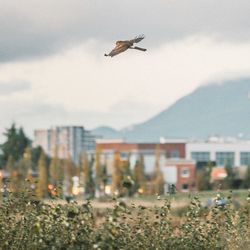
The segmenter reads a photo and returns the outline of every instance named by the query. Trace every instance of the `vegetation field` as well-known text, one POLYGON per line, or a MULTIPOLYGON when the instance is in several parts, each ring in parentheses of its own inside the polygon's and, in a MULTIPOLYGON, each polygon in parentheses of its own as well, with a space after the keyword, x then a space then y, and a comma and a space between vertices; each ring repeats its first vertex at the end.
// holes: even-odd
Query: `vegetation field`
POLYGON ((250 249, 250 194, 241 191, 238 207, 234 203, 234 193, 230 192, 222 193, 209 193, 208 197, 214 197, 213 203, 206 207, 197 195, 193 195, 188 198, 184 197, 184 206, 175 206, 177 200, 182 201, 181 196, 152 199, 140 203, 140 199, 127 201, 119 199, 111 201, 112 206, 100 207, 94 206, 102 202, 90 201, 62 203, 59 199, 51 202, 38 200, 28 192, 14 196, 10 194, 1 200, 0 211, 0 249, 139 249, 250 249), (152 203, 151 207, 144 205, 152 203))

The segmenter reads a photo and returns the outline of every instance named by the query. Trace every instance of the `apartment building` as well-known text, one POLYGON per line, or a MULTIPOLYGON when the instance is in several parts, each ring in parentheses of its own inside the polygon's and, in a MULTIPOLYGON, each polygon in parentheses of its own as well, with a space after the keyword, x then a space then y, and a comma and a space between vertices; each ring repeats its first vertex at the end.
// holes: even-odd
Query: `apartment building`
POLYGON ((53 128, 41 130, 34 130, 34 141, 33 146, 40 146, 44 149, 45 153, 53 157, 56 152, 60 159, 65 159, 70 156, 75 163, 77 164, 79 161, 80 154, 85 151, 95 151, 95 138, 89 131, 84 129, 84 127, 80 126, 58 126, 53 128))

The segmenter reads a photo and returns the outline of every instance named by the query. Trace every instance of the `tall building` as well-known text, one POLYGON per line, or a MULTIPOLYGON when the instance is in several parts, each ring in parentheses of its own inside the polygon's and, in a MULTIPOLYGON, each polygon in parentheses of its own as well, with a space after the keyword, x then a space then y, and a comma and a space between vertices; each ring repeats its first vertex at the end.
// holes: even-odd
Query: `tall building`
POLYGON ((81 126, 56 126, 58 127, 42 130, 34 130, 34 146, 40 146, 44 149, 45 153, 53 157, 57 150, 57 154, 60 159, 65 159, 70 156, 75 163, 78 163, 79 161, 80 154, 85 151, 91 151, 95 150, 95 138, 90 132, 86 130, 81 126))

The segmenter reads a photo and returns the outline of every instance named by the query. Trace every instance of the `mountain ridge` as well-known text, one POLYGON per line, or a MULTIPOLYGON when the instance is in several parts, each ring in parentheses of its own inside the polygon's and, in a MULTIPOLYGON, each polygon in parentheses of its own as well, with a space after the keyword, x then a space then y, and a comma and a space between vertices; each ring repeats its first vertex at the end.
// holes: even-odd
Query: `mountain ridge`
POLYGON ((249 96, 250 90, 250 78, 241 78, 243 79, 230 80, 218 84, 216 82, 199 87, 189 94, 179 99, 169 107, 144 122, 134 125, 129 129, 125 128, 121 130, 115 130, 111 128, 114 132, 112 138, 124 138, 128 141, 159 141, 159 137, 168 137, 204 139, 211 135, 217 134, 223 136, 238 136, 238 134, 243 134, 245 138, 250 138, 250 100, 249 96))

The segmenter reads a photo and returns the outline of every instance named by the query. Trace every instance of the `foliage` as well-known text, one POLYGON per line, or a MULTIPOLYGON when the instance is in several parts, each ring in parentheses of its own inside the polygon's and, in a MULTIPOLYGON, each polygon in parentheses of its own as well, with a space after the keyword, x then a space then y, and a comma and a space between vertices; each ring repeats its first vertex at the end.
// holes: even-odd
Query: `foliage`
POLYGON ((224 180, 225 185, 224 183, 224 185, 226 189, 232 189, 234 184, 235 174, 235 173, 231 164, 229 163, 227 163, 225 167, 225 168, 227 175, 225 179, 224 180))
MULTIPOLYGON (((40 155, 43 150, 41 146, 38 146, 31 149, 31 155, 32 169, 33 171, 37 171, 37 168, 40 155)), ((46 165, 50 164, 49 163, 49 159, 50 160, 48 156, 46 154, 46 165)))
POLYGON ((103 193, 103 173, 101 164, 100 159, 100 151, 97 147, 95 157, 95 178, 96 190, 99 194, 102 190, 103 193))
POLYGON ((64 162, 65 176, 64 181, 65 179, 66 192, 69 197, 72 193, 73 183, 73 176, 76 176, 76 168, 71 158, 70 159, 69 155, 67 159, 62 162, 64 162))
POLYGON ((120 152, 118 151, 117 150, 114 154, 114 160, 113 158, 114 163, 113 165, 114 169, 112 171, 112 192, 118 194, 120 192, 121 188, 122 178, 121 165, 120 152))
POLYGON ((37 194, 38 198, 42 198, 47 197, 48 193, 48 175, 47 171, 45 155, 43 151, 42 150, 38 163, 38 174, 39 176, 37 186, 37 194))
POLYGON ((89 162, 88 155, 85 153, 84 153, 81 159, 81 164, 80 169, 81 167, 81 171, 83 174, 83 179, 85 194, 86 196, 93 197, 94 195, 95 189, 95 185, 93 175, 94 158, 92 155, 90 160, 89 162))
POLYGON ((143 193, 145 189, 145 171, 143 155, 141 154, 138 160, 136 162, 133 171, 134 183, 135 181, 134 190, 135 192, 139 192, 143 193))
POLYGON ((204 169, 200 170, 197 171, 197 187, 199 191, 207 190, 211 190, 212 188, 211 177, 212 167, 213 167, 211 163, 208 163, 208 164, 204 169))
POLYGON ((2 151, 3 153, 2 160, 2 164, 5 165, 10 156, 16 161, 20 160, 23 156, 25 150, 30 144, 30 140, 26 136, 22 128, 16 128, 16 126, 14 122, 8 130, 7 128, 4 134, 6 138, 6 140, 1 146, 2 151))
POLYGON ((164 192, 164 179, 163 174, 160 167, 160 160, 161 154, 160 147, 159 143, 156 147, 155 156, 155 163, 154 170, 153 174, 154 174, 153 178, 153 182, 151 183, 152 189, 152 191, 151 192, 155 194, 163 194, 164 192))
POLYGON ((250 188, 250 165, 248 165, 245 176, 245 178, 243 182, 243 186, 246 188, 250 188))
POLYGON ((232 205, 231 194, 224 198, 218 193, 214 205, 209 208, 203 208, 198 197, 192 197, 189 206, 183 210, 180 217, 175 214, 175 209, 171 207, 170 201, 166 200, 161 206, 149 208, 142 206, 128 205, 122 201, 117 200, 116 204, 112 209, 108 209, 101 214, 96 212, 88 201, 82 204, 74 202, 63 205, 58 201, 47 203, 35 199, 28 190, 15 198, 10 194, 2 202, 0 208, 0 249, 35 249, 121 249, 178 249, 198 249, 248 249, 250 244, 250 193, 243 205, 238 210, 232 205), (223 206, 218 202, 222 199, 226 199, 227 203, 223 206))

